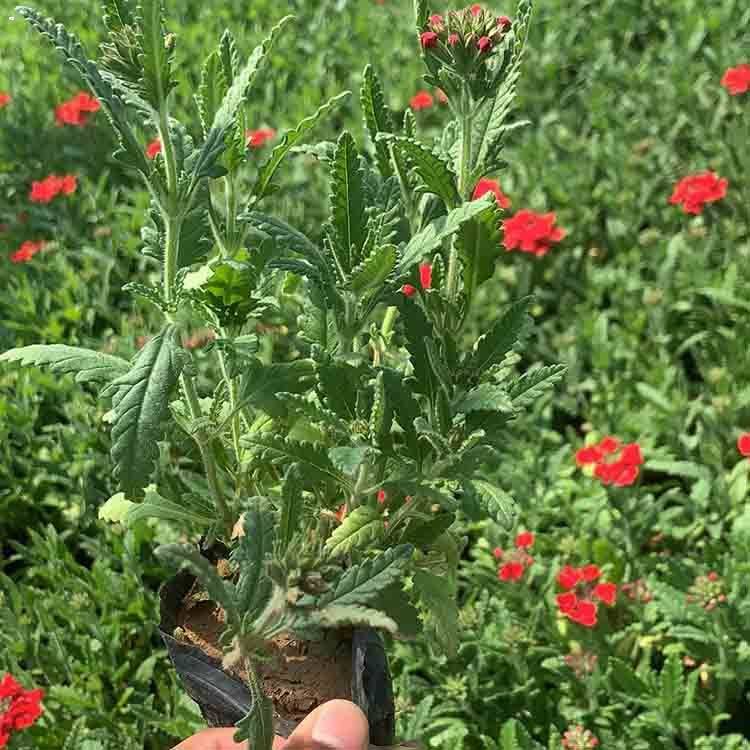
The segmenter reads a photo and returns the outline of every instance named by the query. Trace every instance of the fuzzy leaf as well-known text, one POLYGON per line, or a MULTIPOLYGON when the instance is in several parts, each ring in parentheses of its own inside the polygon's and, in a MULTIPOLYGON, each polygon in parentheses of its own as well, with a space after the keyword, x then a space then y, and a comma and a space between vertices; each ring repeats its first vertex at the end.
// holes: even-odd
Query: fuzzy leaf
POLYGON ((336 468, 344 474, 352 478, 356 477, 358 471, 362 463, 376 451, 371 446, 340 446, 329 449, 329 455, 336 468))
POLYGON ((113 419, 111 452, 121 488, 129 495, 134 494, 147 485, 158 455, 157 443, 162 433, 162 422, 166 419, 169 409, 169 398, 176 384, 185 361, 185 353, 177 344, 175 327, 170 325, 147 343, 139 354, 130 370, 112 382, 103 395, 112 397, 113 419))
POLYGON ((458 232, 461 226, 472 219, 488 207, 489 199, 484 199, 466 203, 433 221, 410 240, 404 248, 397 269, 400 274, 406 274, 410 272, 413 266, 425 257, 432 254, 442 245, 443 241, 458 232))
POLYGON ((267 161, 261 167, 253 190, 253 194, 258 202, 276 190, 272 182, 275 173, 292 148, 298 145, 317 125, 323 119, 345 99, 350 96, 350 92, 344 92, 331 99, 323 105, 312 115, 304 119, 293 129, 284 134, 280 142, 273 150, 267 161))
POLYGON ((372 66, 368 64, 364 69, 362 86, 360 92, 360 100, 366 126, 371 140, 375 148, 379 171, 385 178, 393 173, 387 144, 377 139, 378 133, 391 133, 393 129, 393 119, 392 114, 385 102, 381 83, 372 66))
POLYGON ((176 84, 171 74, 171 52, 166 43, 163 25, 163 0, 139 0, 137 12, 139 27, 139 37, 141 52, 139 59, 142 69, 141 89, 144 97, 154 109, 158 110, 176 84))
POLYGON ((253 622, 262 610, 271 595, 272 583, 266 572, 267 559, 272 555, 275 535, 275 522, 274 515, 265 501, 261 498, 255 498, 242 508, 243 534, 239 539, 238 543, 231 555, 232 562, 236 564, 240 572, 236 590, 236 598, 244 623, 253 622))
POLYGON ((449 655, 455 654, 458 646, 458 610, 452 585, 448 580, 423 570, 419 570, 413 575, 414 587, 421 605, 428 612, 426 624, 428 632, 432 633, 441 649, 449 655))
POLYGON ((508 394, 514 408, 521 409, 531 405, 546 392, 554 387, 564 379, 568 366, 559 364, 555 365, 538 367, 525 373, 508 387, 508 394))
POLYGON ((414 552, 412 545, 400 545, 350 568, 341 577, 334 588, 320 597, 315 606, 324 607, 333 604, 338 605, 363 605, 371 606, 382 590, 401 580, 414 552))
POLYGON ((324 448, 307 443, 298 442, 291 439, 278 436, 258 434, 244 436, 242 441, 245 446, 258 448, 262 452, 263 460, 269 460, 275 465, 282 465, 297 463, 309 473, 322 480, 331 479, 340 482, 343 478, 333 465, 324 448))
POLYGON ((284 478, 281 490, 281 512, 277 538, 278 554, 283 555, 297 532, 301 527, 304 515, 304 503, 303 486, 301 473, 295 464, 288 469, 284 478))
POLYGON ((162 520, 177 521, 192 524, 202 528, 207 527, 216 522, 215 513, 212 508, 196 508, 194 504, 189 507, 187 503, 179 504, 161 496, 154 485, 145 488, 144 502, 133 505, 123 520, 127 527, 142 519, 157 518, 162 520))
POLYGON ((515 500, 505 491, 493 484, 484 480, 475 479, 470 482, 480 499, 484 502, 485 508, 490 517, 498 523, 507 527, 511 527, 517 515, 517 506, 515 500))
POLYGON ((394 147, 399 150, 406 162, 419 176, 424 184, 417 187, 418 191, 432 193, 440 197, 449 210, 456 207, 461 201, 456 185, 457 179, 448 162, 414 139, 392 136, 386 140, 393 143, 394 147))
POLYGON ((254 750, 272 750, 275 738, 274 725, 274 714, 273 703, 266 695, 259 693, 246 717, 236 724, 237 730, 233 738, 235 743, 244 743, 254 750))
POLYGON ((481 337, 476 343, 473 352, 469 355, 467 366, 471 374, 477 378, 493 365, 499 363, 516 344, 523 335, 530 324, 530 319, 527 313, 532 297, 524 297, 511 305, 497 321, 491 331, 481 337))
POLYGON ((354 605, 339 605, 333 604, 315 613, 315 617, 322 627, 336 629, 347 626, 353 626, 370 627, 386 631, 392 634, 396 633, 398 629, 396 622, 383 613, 376 610, 354 605))
POLYGON ((427 0, 414 0, 415 23, 419 31, 422 31, 428 19, 430 8, 427 0))
POLYGON ((455 406, 456 413, 470 413, 476 411, 498 411, 504 413, 514 413, 514 408, 507 391, 504 387, 487 383, 482 383, 459 399, 455 406))
POLYGON ((258 358, 245 365, 240 387, 239 402, 243 405, 250 405, 265 412, 271 416, 282 417, 287 414, 287 393, 304 393, 313 382, 314 366, 312 360, 300 359, 290 362, 264 364, 258 358))
POLYGON ((326 549, 332 557, 340 557, 357 548, 363 548, 371 542, 381 539, 385 530, 382 517, 378 509, 367 506, 360 506, 352 511, 326 541, 326 549))
POLYGON ((361 295, 373 290, 377 290, 391 274, 396 264, 397 250, 394 245, 386 245, 376 248, 356 267, 352 270, 351 287, 356 294, 361 295))
POLYGON ((312 260, 320 258, 320 249, 304 234, 282 220, 257 211, 249 211, 239 215, 239 220, 248 224, 254 230, 273 239, 282 250, 302 255, 312 260))
POLYGON ((218 51, 214 51, 206 59, 202 68, 201 81, 196 97, 204 138, 208 133, 229 85, 224 73, 218 51))
POLYGON ((500 250, 500 211, 497 205, 491 205, 481 212, 474 221, 465 223, 458 234, 458 246, 463 265, 464 287, 471 298, 478 287, 492 277, 500 250))
POLYGON ((48 366, 52 372, 59 374, 75 374, 75 382, 107 383, 128 372, 130 365, 127 361, 118 357, 81 348, 58 344, 51 345, 34 345, 10 350, 0 355, 0 362, 18 362, 23 366, 48 366))

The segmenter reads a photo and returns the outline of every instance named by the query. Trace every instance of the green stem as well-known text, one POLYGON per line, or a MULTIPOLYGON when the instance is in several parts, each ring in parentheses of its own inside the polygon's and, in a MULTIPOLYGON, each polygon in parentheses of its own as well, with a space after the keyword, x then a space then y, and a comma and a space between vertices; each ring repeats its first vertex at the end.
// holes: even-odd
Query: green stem
POLYGON ((395 153, 394 147, 390 143, 389 150, 394 169, 397 176, 403 201, 405 206, 406 212, 412 233, 415 233, 414 220, 414 209, 412 197, 410 192, 407 178, 401 163, 395 153))
POLYGON ((236 224, 237 208, 237 194, 234 174, 230 174, 225 177, 226 203, 226 215, 227 237, 226 245, 230 253, 232 253, 237 250, 236 224))
POLYGON ((231 424, 233 444, 238 463, 241 461, 241 448, 240 444, 241 430, 241 416, 238 407, 238 385, 235 378, 230 377, 227 365, 226 357, 223 351, 218 352, 220 368, 228 389, 231 409, 233 414, 231 424))

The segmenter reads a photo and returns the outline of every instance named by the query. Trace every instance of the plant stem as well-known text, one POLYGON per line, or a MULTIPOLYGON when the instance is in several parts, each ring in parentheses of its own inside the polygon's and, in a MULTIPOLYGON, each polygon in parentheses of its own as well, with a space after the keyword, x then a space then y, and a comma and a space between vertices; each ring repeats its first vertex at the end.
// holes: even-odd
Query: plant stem
POLYGON ((231 410, 233 414, 231 426, 233 440, 233 444, 238 463, 240 462, 241 449, 240 442, 241 415, 237 406, 238 399, 237 384, 236 379, 230 377, 224 352, 220 350, 218 353, 220 368, 228 389, 230 401, 231 410))
POLYGON ((227 237, 226 246, 230 254, 237 250, 236 225, 237 203, 237 197, 235 179, 234 174, 229 174, 224 179, 226 194, 226 217, 227 237))

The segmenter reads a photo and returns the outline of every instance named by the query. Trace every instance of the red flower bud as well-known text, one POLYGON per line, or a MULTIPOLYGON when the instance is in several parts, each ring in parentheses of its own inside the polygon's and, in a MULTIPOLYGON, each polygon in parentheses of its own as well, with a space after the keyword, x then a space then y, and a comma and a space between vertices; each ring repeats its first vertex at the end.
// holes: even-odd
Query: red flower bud
POLYGON ((508 31, 511 27, 512 23, 509 17, 505 16, 497 17, 497 24, 504 32, 508 31))
POLYGON ((401 291, 405 297, 410 298, 414 296, 417 290, 413 285, 409 284, 404 284, 401 289, 401 291))
POLYGON ((459 35, 455 33, 451 33, 453 34, 450 34, 447 40, 448 45, 452 47, 459 43, 459 35))
POLYGON ((492 46, 492 41, 488 36, 483 36, 478 40, 477 45, 478 49, 483 53, 491 50, 492 46))
POLYGON ((423 32, 420 37, 421 44, 424 49, 432 48, 437 46, 438 40, 438 35, 434 32, 428 31, 430 32, 423 32))
POLYGON ((429 264, 421 264, 419 267, 420 280, 422 288, 426 290, 430 289, 432 285, 432 266, 429 264))

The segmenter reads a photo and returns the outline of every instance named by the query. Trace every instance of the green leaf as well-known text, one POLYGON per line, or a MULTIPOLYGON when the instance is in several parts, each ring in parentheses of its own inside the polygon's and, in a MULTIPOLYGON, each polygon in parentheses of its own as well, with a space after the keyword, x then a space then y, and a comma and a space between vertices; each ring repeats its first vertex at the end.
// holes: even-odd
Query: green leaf
POLYGON ((506 492, 492 483, 484 480, 474 479, 469 482, 484 503, 486 510, 492 519, 508 528, 512 526, 517 516, 517 505, 514 499, 506 492))
POLYGON ((285 251, 299 254, 314 260, 320 258, 322 251, 307 236, 282 220, 257 211, 248 211, 239 215, 239 220, 249 225, 256 231, 271 238, 285 251))
POLYGON ((498 411, 504 413, 514 413, 514 407, 505 387, 486 383, 482 383, 459 399, 455 405, 455 413, 470 413, 476 411, 498 411))
POLYGON ((292 464, 287 471, 282 484, 281 493, 281 509, 279 527, 277 537, 278 554, 283 555, 286 551, 294 536, 301 527, 304 516, 304 501, 302 475, 297 466, 292 464))
POLYGON ((237 729, 233 739, 235 743, 244 743, 254 750, 272 750, 275 738, 274 725, 274 709, 272 701, 262 693, 256 692, 250 712, 236 725, 237 729))
POLYGON ((402 579, 414 551, 412 545, 401 545, 390 549, 346 570, 333 589, 320 596, 315 605, 319 607, 326 607, 332 604, 338 605, 363 605, 371 606, 382 590, 402 579))
POLYGON ((225 76, 218 51, 214 51, 205 60, 201 74, 201 82, 196 97, 196 101, 202 125, 204 138, 208 133, 228 88, 229 84, 225 76))
POLYGON ((428 631, 435 639, 440 648, 450 656, 456 653, 458 645, 458 609, 452 584, 446 579, 423 570, 417 570, 413 576, 414 588, 417 594, 421 605, 427 612, 425 625, 428 631))
POLYGON ((58 344, 51 345, 34 345, 10 350, 0 355, 0 362, 18 362, 23 366, 48 366, 52 372, 59 374, 75 374, 75 382, 107 383, 129 371, 130 363, 118 357, 81 348, 58 344))
POLYGON ((253 51, 245 65, 230 85, 217 110, 208 133, 193 166, 192 182, 189 192, 194 190, 199 180, 213 176, 218 160, 226 149, 228 133, 233 126, 241 108, 276 39, 292 17, 287 15, 271 31, 268 37, 253 51))
POLYGON ((253 622, 265 606, 272 592, 272 583, 266 572, 267 561, 272 554, 275 536, 275 518, 267 502, 260 498, 254 498, 243 507, 242 515, 244 535, 240 537, 231 555, 232 562, 236 564, 240 574, 236 589, 237 605, 243 619, 243 623, 253 622))
POLYGON ((397 258, 397 248, 393 245, 384 245, 373 249, 371 253, 357 266, 352 271, 350 286, 356 294, 361 295, 379 289, 394 270, 397 258))
POLYGON ((154 485, 149 485, 144 492, 144 501, 132 506, 123 520, 126 526, 130 526, 138 521, 143 519, 156 518, 163 520, 185 522, 204 528, 216 522, 215 512, 209 507, 201 509, 194 506, 190 507, 186 504, 179 504, 161 496, 154 485))
POLYGON ((488 207, 490 199, 484 198, 483 199, 466 203, 433 221, 411 239, 403 249, 397 268, 400 274, 410 273, 414 265, 425 257, 432 254, 442 245, 443 241, 455 234, 464 224, 472 219, 488 207))
POLYGON ((424 146, 417 140, 400 136, 391 136, 386 139, 380 139, 391 143, 401 154, 408 164, 421 178, 423 185, 417 186, 417 192, 428 192, 437 195, 445 204, 448 210, 456 207, 461 201, 456 185, 457 179, 448 162, 424 146))
POLYGON ((463 225, 458 235, 457 244, 463 264, 464 287, 469 298, 473 298, 474 292, 479 286, 492 277, 500 251, 500 210, 496 204, 488 207, 477 216, 475 220, 463 225))
POLYGON ((645 698, 650 692, 648 686, 636 673, 629 665, 620 659, 614 657, 610 657, 609 662, 609 669, 611 678, 615 686, 631 698, 636 700, 645 698))
POLYGON ((228 623, 235 628, 239 627, 239 622, 233 586, 222 579, 214 566, 209 560, 202 556, 196 547, 186 544, 170 544, 159 546, 156 550, 157 556, 166 564, 176 569, 187 568, 198 580, 205 589, 210 599, 220 605, 226 613, 228 623))
POLYGON ((369 446, 340 446, 329 449, 329 455, 336 468, 344 474, 352 478, 355 478, 362 463, 375 452, 373 448, 369 446))
POLYGON ((511 305, 497 321, 490 332, 480 337, 467 361, 467 367, 474 377, 480 376, 493 365, 499 363, 524 335, 531 321, 527 313, 532 301, 532 297, 524 297, 511 305))
POLYGON ((155 110, 159 110, 176 84, 171 73, 172 46, 168 45, 164 33, 163 0, 139 0, 136 13, 138 23, 141 52, 139 59, 142 69, 141 89, 144 97, 155 110))
POLYGON ((414 0, 414 4, 415 22, 418 30, 422 30, 427 22, 430 11, 428 0, 414 0))
POLYGON ((137 507, 137 503, 127 500, 124 493, 120 492, 112 496, 99 508, 98 517, 101 520, 113 523, 124 523, 128 514, 133 507, 137 507))
POLYGON ((399 630, 396 622, 383 613, 376 610, 354 605, 337 605, 333 604, 315 613, 315 617, 321 626, 330 629, 337 629, 347 626, 369 627, 382 630, 394 634, 399 630))
POLYGON ((366 239, 366 224, 364 182, 364 175, 360 165, 360 159, 355 142, 350 133, 344 131, 338 141, 331 172, 331 195, 332 225, 335 231, 337 247, 342 265, 347 272, 351 270, 366 239))
POLYGON ((326 541, 326 548, 331 557, 340 557, 354 550, 363 548, 371 542, 381 539, 384 535, 385 529, 383 523, 383 519, 379 510, 368 506, 360 506, 347 515, 343 522, 326 541))
POLYGON ((112 397, 113 417, 111 453, 121 488, 128 495, 133 495, 148 484, 158 456, 158 441, 162 434, 162 424, 168 414, 170 396, 176 384, 185 361, 185 353, 177 343, 175 326, 169 325, 145 345, 129 371, 110 383, 103 395, 112 397))
POLYGON ((382 85, 372 66, 368 64, 364 70, 362 84, 360 92, 360 100, 366 127, 372 142, 375 148, 379 171, 385 177, 390 176, 393 172, 387 144, 377 139, 378 133, 391 133, 393 129, 393 118, 391 112, 385 103, 382 85))
POLYGON ((323 105, 312 115, 304 119, 293 129, 284 134, 281 140, 271 153, 267 161, 260 167, 258 176, 253 190, 253 194, 258 202, 276 190, 272 181, 277 170, 292 148, 298 145, 317 125, 323 119, 345 99, 350 96, 350 92, 344 92, 331 99, 323 105))
POLYGON ((343 482, 344 478, 333 465, 324 448, 313 444, 299 442, 279 436, 259 434, 251 434, 243 437, 242 444, 259 449, 262 460, 270 461, 275 465, 283 465, 298 463, 310 474, 321 480, 332 479, 338 482, 343 482))
POLYGON ((289 362, 265 364, 256 359, 245 365, 239 391, 239 403, 243 406, 249 405, 274 417, 286 417, 289 405, 299 410, 303 407, 297 399, 292 405, 287 394, 302 393, 306 392, 314 382, 314 362, 308 359, 299 359, 289 362))
POLYGON ((520 409, 530 406, 546 392, 552 389, 563 380, 567 371, 567 365, 555 365, 538 367, 525 373, 508 387, 508 394, 514 408, 520 409))

